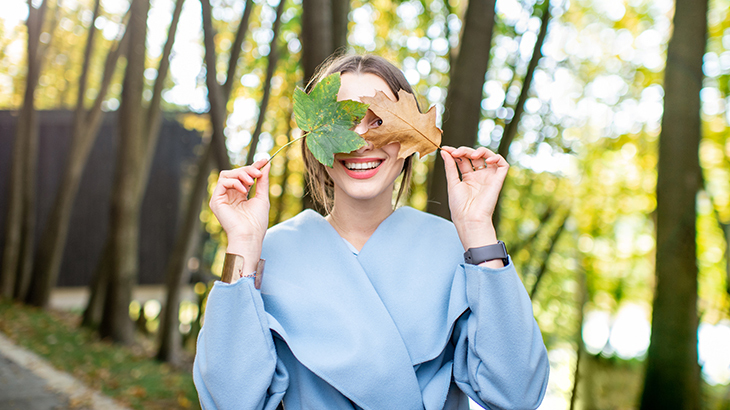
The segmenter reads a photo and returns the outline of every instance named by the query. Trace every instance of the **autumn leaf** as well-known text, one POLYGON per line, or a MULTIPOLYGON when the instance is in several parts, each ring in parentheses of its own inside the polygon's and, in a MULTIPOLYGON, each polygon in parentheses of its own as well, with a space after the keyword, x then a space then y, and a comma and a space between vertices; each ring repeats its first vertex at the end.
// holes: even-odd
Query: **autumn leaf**
POLYGON ((334 164, 334 153, 348 153, 366 145, 366 141, 358 134, 351 130, 364 116, 367 111, 368 105, 355 101, 337 101, 337 96, 340 86, 340 74, 336 73, 326 77, 319 82, 309 94, 298 88, 294 92, 293 100, 294 104, 293 109, 297 126, 306 132, 306 144, 316 159, 324 165, 330 167, 334 164))
POLYGON ((440 146, 442 130, 436 126, 436 114, 435 107, 431 107, 426 113, 420 113, 414 95, 402 89, 398 94, 398 101, 394 101, 381 91, 378 91, 374 97, 361 97, 362 102, 369 104, 369 108, 384 122, 379 127, 368 130, 362 137, 373 143, 374 147, 379 148, 393 142, 400 142, 400 149, 397 158, 405 158, 416 152, 422 157, 436 150, 440 146))

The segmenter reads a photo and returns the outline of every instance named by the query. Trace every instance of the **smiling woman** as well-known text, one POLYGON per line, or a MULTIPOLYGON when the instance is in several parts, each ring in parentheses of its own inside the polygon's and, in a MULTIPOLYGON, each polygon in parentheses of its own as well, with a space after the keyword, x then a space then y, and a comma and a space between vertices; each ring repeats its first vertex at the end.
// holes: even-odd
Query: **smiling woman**
MULTIPOLYGON (((546 351, 527 295, 502 242, 498 242, 491 217, 508 168, 506 160, 486 149, 442 147, 453 223, 408 207, 395 208, 392 200, 397 176, 404 174, 398 197, 408 186, 414 139, 423 142, 421 127, 399 128, 381 106, 413 95, 401 71, 382 58, 371 56, 344 56, 329 61, 309 89, 318 81, 338 85, 337 104, 358 105, 349 101, 371 101, 370 108, 351 131, 364 138, 354 151, 316 158, 307 144, 302 144, 312 191, 327 211, 325 218, 310 209, 268 230, 268 164, 263 160, 242 168, 222 172, 209 204, 229 237, 222 281, 216 282, 208 298, 204 325, 199 337, 193 375, 203 408, 288 409, 468 409, 470 398, 484 408, 537 408, 545 394, 549 369, 546 351), (256 195, 248 200, 247 193, 256 180, 256 195), (339 73, 340 84, 328 80, 330 73, 339 73)), ((322 106, 321 111, 335 103, 333 99, 322 106)), ((439 144, 429 139, 430 149, 439 144)))
MULTIPOLYGON (((404 90, 413 95, 413 90, 400 71, 387 61, 376 56, 352 56, 333 60, 323 66, 307 87, 309 91, 324 77, 333 73, 341 73, 342 84, 338 96, 338 100, 352 100, 359 101, 362 96, 374 96, 377 91, 385 92, 389 99, 396 100, 397 91, 404 90)), ((309 177, 308 182, 314 198, 328 213, 333 205, 335 186, 331 175, 344 172, 343 155, 336 159, 340 165, 329 170, 316 160, 306 145, 302 143, 302 152, 309 177)), ((400 162, 402 165, 396 176, 402 172, 403 176, 397 196, 396 203, 407 194, 412 174, 412 155, 400 162)), ((360 134, 366 133, 369 129, 379 127, 383 121, 374 114, 372 110, 368 110, 366 115, 354 130, 360 134)), ((381 177, 386 177, 377 167, 377 172, 368 173, 360 172, 350 172, 349 177, 356 179, 369 179, 380 173, 381 177)), ((363 157, 363 153, 372 153, 373 149, 372 143, 352 153, 351 157, 363 157)), ((387 165, 391 172, 395 169, 392 165, 396 159, 395 155, 387 165)), ((380 157, 373 160, 380 161, 388 156, 383 152, 379 152, 380 157)), ((390 196, 384 196, 380 200, 390 202, 390 196)), ((351 158, 349 163, 359 162, 351 158)), ((396 181, 394 176, 392 182, 396 181)))

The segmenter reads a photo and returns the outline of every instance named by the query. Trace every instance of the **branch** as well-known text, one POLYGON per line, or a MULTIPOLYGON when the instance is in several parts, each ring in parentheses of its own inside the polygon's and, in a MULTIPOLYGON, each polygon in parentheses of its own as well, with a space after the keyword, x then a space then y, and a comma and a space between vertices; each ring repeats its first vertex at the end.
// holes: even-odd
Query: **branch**
MULTIPOLYGON (((223 95, 226 100, 229 98, 232 91, 234 81, 236 77, 235 75, 243 41, 245 37, 249 24, 250 17, 253 7, 253 0, 246 0, 245 8, 236 34, 229 59, 229 63, 225 85, 223 85, 223 95)), ((280 3, 285 1, 281 0, 280 3)))
POLYGON ((541 231, 540 227, 544 226, 550 217, 554 214, 555 210, 552 206, 549 206, 540 218, 538 226, 532 234, 527 238, 523 241, 511 246, 511 251, 515 254, 532 243, 534 241, 541 231))
POLYGON ((581 358, 584 354, 584 344, 582 336, 582 329, 585 313, 585 307, 588 301, 588 292, 586 274, 585 270, 581 267, 585 266, 582 262, 578 267, 577 271, 578 275, 578 281, 580 288, 580 303, 578 323, 578 328, 575 335, 576 345, 576 361, 573 376, 573 385, 569 409, 574 410, 576 407, 576 403, 578 392, 579 381, 581 376, 580 372, 581 358))
POLYGON ((524 107, 534 74, 534 72, 542 55, 541 49, 546 37, 548 24, 550 19, 550 0, 546 0, 543 12, 540 29, 528 67, 518 101, 515 107, 515 112, 511 121, 507 124, 498 148, 498 153, 506 158, 509 153, 509 148, 515 136, 517 129, 524 107))
POLYGON ((206 82, 208 90, 208 98, 210 107, 209 112, 213 129, 213 133, 211 141, 217 165, 219 169, 230 169, 231 165, 226 146, 224 131, 227 113, 226 100, 222 94, 222 87, 217 80, 215 45, 215 34, 212 22, 212 12, 209 0, 201 0, 205 50, 206 76, 206 82))
POLYGON ((100 0, 95 0, 92 21, 90 26, 82 64, 82 69, 78 81, 79 85, 74 116, 74 134, 81 128, 84 121, 85 114, 84 107, 84 101, 87 88, 88 75, 91 57, 96 30, 94 23, 98 16, 100 11, 100 0))
POLYGON ((284 8, 285 0, 280 0, 279 4, 276 11, 276 18, 273 29, 273 36, 270 45, 270 49, 266 77, 264 84, 263 94, 260 106, 259 115, 255 129, 250 142, 245 164, 252 164, 256 149, 259 140, 266 114, 268 102, 270 97, 271 83, 277 65, 279 53, 277 43, 281 26, 281 19, 284 8))
POLYGON ((566 222, 569 215, 571 214, 569 210, 565 212, 563 220, 558 227, 552 236, 550 244, 546 252, 545 257, 542 262, 535 274, 536 280, 531 290, 530 294, 530 298, 533 299, 536 293, 539 284, 545 273, 549 259, 553 252, 555 246, 559 238, 565 227, 566 222))
MULTIPOLYGON (((161 96, 165 81, 169 70, 170 62, 170 57, 175 38, 182 9, 185 0, 176 0, 175 7, 169 28, 166 42, 164 46, 157 72, 157 77, 155 81, 148 111, 148 118, 146 128, 148 141, 152 140, 151 135, 156 134, 159 129, 159 123, 161 116, 161 96)), ((149 143, 147 152, 150 151, 149 143)))
MULTIPOLYGON (((86 129, 90 131, 97 130, 96 125, 100 121, 102 113, 101 108, 102 103, 106 95, 114 74, 119 57, 124 53, 129 41, 128 31, 127 29, 132 6, 131 4, 123 20, 126 21, 124 33, 119 33, 117 38, 116 47, 107 55, 102 76, 102 81, 99 88, 99 91, 92 107, 89 111, 85 119, 86 129)), ((91 132, 87 132, 85 139, 89 139, 91 132)), ((133 3, 138 0, 132 0, 133 3)))

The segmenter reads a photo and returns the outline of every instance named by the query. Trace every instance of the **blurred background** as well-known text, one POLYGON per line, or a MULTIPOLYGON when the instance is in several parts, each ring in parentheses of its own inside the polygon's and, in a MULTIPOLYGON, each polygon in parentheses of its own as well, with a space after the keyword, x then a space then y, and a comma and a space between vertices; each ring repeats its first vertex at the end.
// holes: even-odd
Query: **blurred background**
MULTIPOLYGON (((305 85, 319 64, 334 51, 379 54, 401 67, 423 107, 436 106, 445 145, 485 146, 505 156, 512 166, 495 216, 500 238, 505 241, 530 296, 552 366, 549 389, 540 409, 730 408, 730 109, 730 1, 722 0, 44 0, 4 0, 0 17, 0 289, 0 332, 53 360, 54 364, 135 408, 197 407, 189 370, 209 288, 221 270, 227 239, 206 204, 219 170, 250 163, 302 135, 292 118, 292 92, 305 85), (125 383, 127 369, 100 371, 111 363, 137 360, 164 363, 163 372, 181 375, 178 388, 138 375, 125 383), (124 349, 125 359, 89 359, 95 342, 107 349, 124 349)), ((272 160, 270 223, 278 223, 311 206, 298 142, 272 160)), ((434 153, 417 161, 407 205, 449 218, 441 161, 434 153)))

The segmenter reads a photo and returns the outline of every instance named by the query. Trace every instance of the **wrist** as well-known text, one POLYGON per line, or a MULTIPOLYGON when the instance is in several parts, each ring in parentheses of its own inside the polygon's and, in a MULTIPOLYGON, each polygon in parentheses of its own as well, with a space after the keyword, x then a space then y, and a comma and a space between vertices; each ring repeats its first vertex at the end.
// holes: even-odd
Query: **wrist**
POLYGON ((464 223, 456 225, 457 231, 465 251, 472 248, 495 244, 498 242, 496 231, 490 220, 488 223, 464 223))
POLYGON ((245 262, 243 268, 244 275, 247 275, 255 271, 257 266, 258 260, 260 259, 262 248, 262 243, 259 241, 242 241, 229 241, 226 249, 226 253, 243 256, 245 262))

